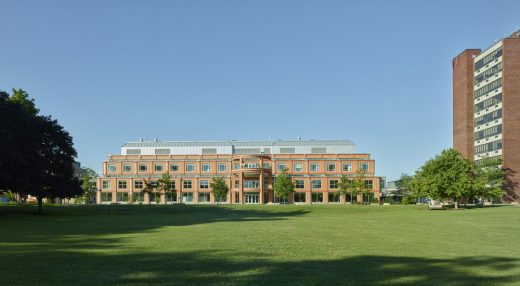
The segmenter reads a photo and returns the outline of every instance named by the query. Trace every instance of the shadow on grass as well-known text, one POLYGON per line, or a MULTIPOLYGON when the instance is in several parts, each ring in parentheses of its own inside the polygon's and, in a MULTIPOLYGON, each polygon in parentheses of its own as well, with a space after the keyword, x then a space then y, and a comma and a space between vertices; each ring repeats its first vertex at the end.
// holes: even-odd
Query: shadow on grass
POLYGON ((12 275, 20 271, 15 264, 2 265, 3 281, 9 285, 75 285, 79 284, 92 285, 317 285, 474 285, 510 285, 518 282, 520 278, 518 271, 519 263, 516 259, 493 257, 463 257, 452 259, 427 259, 411 257, 358 256, 337 260, 307 260, 296 262, 286 262, 272 261, 267 257, 263 257, 259 253, 227 252, 214 251, 205 253, 191 252, 167 254, 153 253, 139 253, 120 255, 104 255, 84 253, 40 253, 39 258, 46 257, 45 260, 28 260, 23 265, 23 275, 12 275), (42 267, 41 262, 55 262, 51 267, 42 267))

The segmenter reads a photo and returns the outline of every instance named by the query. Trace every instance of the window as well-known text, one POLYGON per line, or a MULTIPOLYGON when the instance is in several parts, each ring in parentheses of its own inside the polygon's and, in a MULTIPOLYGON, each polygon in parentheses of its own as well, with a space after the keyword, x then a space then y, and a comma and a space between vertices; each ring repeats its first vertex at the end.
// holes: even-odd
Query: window
POLYGON ((304 187, 304 180, 296 180, 295 183, 295 188, 298 189, 303 189, 304 187))
POLYGON ((163 170, 163 165, 161 164, 155 164, 155 171, 158 172, 162 172, 163 170))
POLYGON ((143 164, 139 164, 139 171, 142 172, 146 172, 147 170, 147 165, 143 164))
POLYGON ((109 164, 108 167, 108 172, 116 172, 116 165, 114 164, 109 164))
POLYGON ((190 163, 191 164, 186 164, 186 172, 194 172, 194 164, 190 163))
POLYGON ((137 189, 142 189, 143 187, 143 182, 141 181, 134 181, 134 188, 137 189))
POLYGON ((112 200, 112 193, 110 192, 102 192, 101 195, 101 201, 104 202, 111 202, 112 200))
POLYGON ((286 165, 283 163, 278 163, 277 166, 277 170, 281 172, 282 171, 285 169, 286 169, 286 165))
POLYGON ((138 193, 134 192, 133 194, 132 192, 132 201, 135 202, 141 203, 145 200, 144 199, 143 193, 138 193))
POLYGON ((169 192, 171 193, 167 193, 165 197, 166 197, 166 202, 171 203, 176 202, 177 200, 177 193, 175 192, 169 192))
POLYGON ((192 203, 193 201, 193 193, 191 192, 186 192, 182 193, 182 202, 187 203, 192 203))
POLYGON ((305 202, 306 200, 306 194, 303 192, 295 192, 294 195, 294 202, 297 203, 305 202))
POLYGON ((364 180, 364 187, 370 189, 374 188, 373 187, 373 181, 371 180, 364 180))
POLYGON ((210 170, 210 164, 209 164, 206 163, 202 165, 202 171, 205 172, 209 172, 210 170))
POLYGON ((240 168, 240 164, 238 163, 234 163, 233 168, 234 169, 239 169, 240 168))
POLYGON ((337 189, 338 187, 338 180, 331 180, 330 179, 329 184, 330 189, 337 189))
POLYGON ((149 193, 149 202, 152 203, 156 203, 156 204, 160 203, 160 195, 159 193, 151 192, 153 193, 149 193))
POLYGON ((312 172, 317 172, 319 167, 319 164, 317 163, 311 163, 310 168, 312 172))
POLYGON ((235 180, 235 188, 239 188, 240 186, 240 181, 239 180, 235 180))
POLYGON ((158 181, 151 181, 150 184, 151 188, 153 188, 154 189, 158 187, 158 181))
POLYGON ((102 181, 102 189, 111 189, 111 181, 102 181))
POLYGON ((183 188, 186 189, 191 189, 192 187, 192 181, 190 180, 187 180, 183 181, 183 188))
POLYGON ((170 171, 174 172, 178 172, 179 170, 178 164, 171 164, 170 167, 170 171))
POLYGON ((311 198, 312 198, 312 202, 315 203, 319 203, 323 202, 323 193, 321 192, 313 192, 311 198))
POLYGON ((210 201, 210 193, 199 193, 199 203, 209 203, 210 201))
POLYGON ((348 172, 352 170, 352 164, 350 163, 344 163, 343 166, 343 171, 348 172))
POLYGON ((312 188, 319 189, 321 188, 321 180, 313 180, 312 183, 312 188))
POLYGON ((335 163, 327 163, 327 171, 335 171, 335 163))
POLYGON ((294 171, 298 171, 298 172, 302 171, 303 167, 302 168, 302 163, 295 163, 294 166, 294 171))
POLYGON ((340 202, 340 196, 335 194, 336 193, 330 192, 328 194, 328 202, 331 203, 336 203, 340 202))
POLYGON ((176 181, 174 180, 171 181, 171 186, 172 190, 175 190, 176 188, 176 181))
POLYGON ((130 164, 125 164, 123 167, 123 171, 126 172, 131 172, 131 168, 132 169, 130 164))
POLYGON ((218 171, 221 172, 225 172, 227 168, 226 169, 226 164, 220 163, 218 165, 218 171))
POLYGON ((244 183, 244 188, 258 188, 259 186, 259 180, 245 180, 244 183))
POLYGON ((209 187, 209 182, 206 180, 201 180, 200 183, 200 188, 203 189, 208 189, 209 187))
POLYGON ((363 171, 368 171, 368 163, 364 162, 361 162, 360 165, 360 170, 363 171))
POLYGON ((127 187, 127 181, 119 181, 118 184, 118 188, 121 189, 126 189, 127 187))
POLYGON ((117 192, 116 195, 116 201, 119 202, 128 202, 128 192, 117 192))

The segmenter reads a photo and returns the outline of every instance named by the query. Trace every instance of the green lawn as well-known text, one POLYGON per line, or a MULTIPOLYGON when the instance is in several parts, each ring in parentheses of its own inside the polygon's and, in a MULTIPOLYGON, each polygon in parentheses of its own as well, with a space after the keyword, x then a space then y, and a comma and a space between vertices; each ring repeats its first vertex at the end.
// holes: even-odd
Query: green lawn
POLYGON ((45 215, 35 215, 36 207, 22 206, 0 206, 0 285, 186 285, 476 285, 520 285, 520 207, 507 206, 460 210, 430 211, 423 207, 409 206, 347 206, 343 205, 301 206, 136 206, 127 211, 97 212, 95 207, 55 206, 44 206, 45 215))

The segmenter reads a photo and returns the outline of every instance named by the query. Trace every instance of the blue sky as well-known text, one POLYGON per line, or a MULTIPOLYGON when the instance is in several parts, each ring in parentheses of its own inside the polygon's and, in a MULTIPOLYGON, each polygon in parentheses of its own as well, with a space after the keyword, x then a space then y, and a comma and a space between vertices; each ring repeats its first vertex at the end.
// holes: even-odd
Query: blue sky
POLYGON ((102 162, 111 154, 119 154, 121 144, 143 138, 165 140, 252 140, 281 139, 348 139, 357 144, 357 151, 370 153, 376 161, 376 173, 392 181, 402 173, 412 173, 426 160, 452 145, 452 100, 451 59, 467 48, 484 48, 516 30, 520 24, 520 1, 238 1, 2 1, 0 5, 0 89, 23 88, 34 98, 42 114, 54 116, 71 133, 82 165, 100 171, 102 162))

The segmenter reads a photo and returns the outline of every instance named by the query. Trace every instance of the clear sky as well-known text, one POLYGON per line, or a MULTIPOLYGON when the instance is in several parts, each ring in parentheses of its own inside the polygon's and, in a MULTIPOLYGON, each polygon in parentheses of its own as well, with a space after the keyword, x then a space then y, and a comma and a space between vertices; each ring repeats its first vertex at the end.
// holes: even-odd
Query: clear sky
POLYGON ((357 144, 357 152, 369 152, 376 161, 376 174, 395 180, 402 172, 412 173, 426 160, 452 145, 452 102, 451 59, 467 48, 485 48, 517 29, 520 24, 520 1, 382 1, 265 1, 196 1, 10 1, 0 0, 0 89, 23 88, 34 98, 41 113, 55 117, 72 134, 81 164, 100 172, 102 162, 111 154, 119 154, 121 144, 143 138, 165 140, 219 140, 314 139, 348 139, 357 144))

